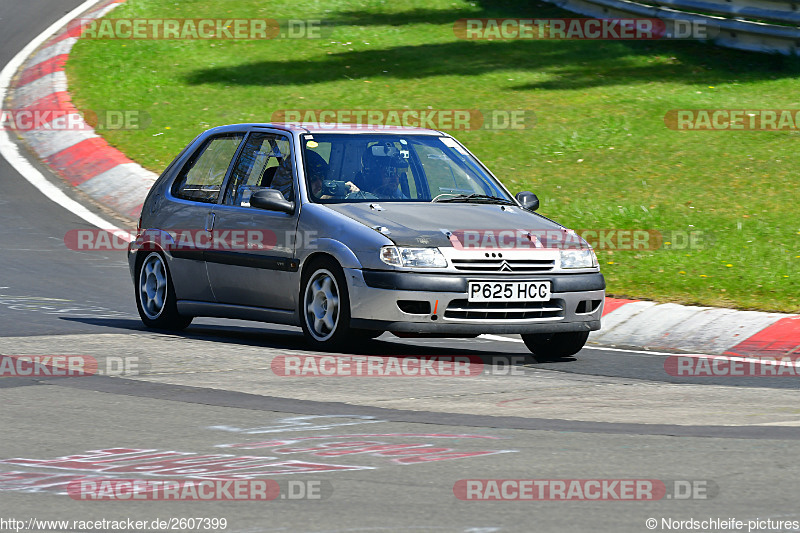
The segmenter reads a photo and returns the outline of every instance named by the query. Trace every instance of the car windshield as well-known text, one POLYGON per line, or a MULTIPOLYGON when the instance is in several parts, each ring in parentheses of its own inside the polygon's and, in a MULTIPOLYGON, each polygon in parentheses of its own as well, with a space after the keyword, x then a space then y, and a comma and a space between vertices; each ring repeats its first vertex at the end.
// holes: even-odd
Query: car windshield
POLYGON ((512 200, 504 190, 462 146, 450 137, 430 135, 380 135, 339 133, 335 134, 309 134, 302 136, 301 140, 307 187, 312 201, 323 203, 361 202, 379 200, 383 202, 419 201, 494 203, 514 204, 512 200))

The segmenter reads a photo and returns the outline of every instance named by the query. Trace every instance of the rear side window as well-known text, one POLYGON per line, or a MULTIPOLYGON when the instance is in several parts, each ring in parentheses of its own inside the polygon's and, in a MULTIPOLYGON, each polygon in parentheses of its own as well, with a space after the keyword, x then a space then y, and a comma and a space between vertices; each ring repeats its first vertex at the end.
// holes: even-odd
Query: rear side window
POLYGON ((174 196, 187 200, 212 203, 216 202, 219 197, 222 184, 228 169, 244 136, 244 133, 233 133, 213 137, 207 141, 184 167, 176 180, 172 190, 174 196))

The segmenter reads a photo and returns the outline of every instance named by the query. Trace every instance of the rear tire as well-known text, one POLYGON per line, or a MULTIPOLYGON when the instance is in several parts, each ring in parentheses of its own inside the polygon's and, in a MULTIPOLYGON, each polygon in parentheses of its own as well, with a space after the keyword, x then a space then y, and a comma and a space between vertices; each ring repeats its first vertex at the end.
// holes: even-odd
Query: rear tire
POLYGON ((137 308, 141 319, 144 324, 151 328, 171 330, 182 330, 189 326, 194 317, 179 314, 177 308, 177 302, 169 270, 163 255, 158 252, 151 252, 138 262, 135 290, 137 308))
POLYGON ((344 345, 353 331, 350 327, 350 316, 349 293, 342 269, 336 261, 327 257, 316 260, 303 271, 299 303, 299 310, 302 328, 309 343, 317 349, 337 349, 344 345))
POLYGON ((565 332, 542 334, 525 334, 521 335, 524 342, 528 348, 533 354, 535 359, 539 362, 553 361, 577 354, 584 346, 588 339, 589 331, 583 332, 565 332))

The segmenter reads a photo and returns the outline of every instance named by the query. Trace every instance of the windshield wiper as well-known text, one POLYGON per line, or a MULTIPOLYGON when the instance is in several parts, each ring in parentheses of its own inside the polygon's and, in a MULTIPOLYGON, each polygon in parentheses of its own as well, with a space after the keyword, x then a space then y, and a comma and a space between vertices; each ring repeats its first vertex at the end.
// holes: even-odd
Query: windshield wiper
POLYGON ((435 198, 431 201, 438 202, 448 202, 479 203, 488 203, 508 205, 518 205, 514 202, 503 198, 475 193, 467 195, 461 194, 446 198, 435 198))

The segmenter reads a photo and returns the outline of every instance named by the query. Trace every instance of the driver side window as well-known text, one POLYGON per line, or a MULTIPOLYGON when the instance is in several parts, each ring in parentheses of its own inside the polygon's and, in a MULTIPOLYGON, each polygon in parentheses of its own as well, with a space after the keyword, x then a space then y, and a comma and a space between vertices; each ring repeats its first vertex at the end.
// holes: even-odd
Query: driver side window
POLYGON ((249 199, 254 192, 266 188, 278 189, 288 201, 294 201, 294 189, 291 154, 291 144, 289 138, 281 135, 270 133, 251 133, 242 151, 234 169, 224 201, 225 205, 232 205, 242 207, 250 207, 249 199))

